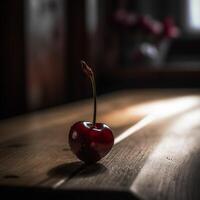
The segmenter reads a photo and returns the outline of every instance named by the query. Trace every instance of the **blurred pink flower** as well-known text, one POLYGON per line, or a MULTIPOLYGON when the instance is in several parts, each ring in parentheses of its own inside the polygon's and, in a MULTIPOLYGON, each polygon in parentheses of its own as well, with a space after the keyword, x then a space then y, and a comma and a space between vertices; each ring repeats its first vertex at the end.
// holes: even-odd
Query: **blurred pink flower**
POLYGON ((125 23, 127 27, 134 28, 137 22, 137 18, 138 18, 136 14, 132 13, 128 13, 125 20, 125 23))
POLYGON ((126 10, 124 9, 120 9, 116 11, 113 16, 114 22, 118 24, 122 25, 126 23, 127 15, 128 15, 126 10))
POLYGON ((163 37, 170 38, 175 38, 179 36, 180 32, 180 31, 177 26, 176 26, 174 21, 172 17, 166 17, 163 22, 163 37))

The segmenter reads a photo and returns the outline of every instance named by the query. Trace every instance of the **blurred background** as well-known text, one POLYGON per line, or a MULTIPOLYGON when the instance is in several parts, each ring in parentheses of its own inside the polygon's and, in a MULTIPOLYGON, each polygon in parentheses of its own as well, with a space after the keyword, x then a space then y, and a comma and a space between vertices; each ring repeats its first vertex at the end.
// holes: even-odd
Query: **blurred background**
POLYGON ((133 88, 200 88, 200 0, 80 0, 1 0, 1 51, 0 80, 1 90, 0 119, 5 118, 74 101, 90 97, 91 93, 90 85, 81 71, 80 64, 81 59, 85 60, 95 70, 97 82, 97 94, 103 94, 118 90, 133 88))

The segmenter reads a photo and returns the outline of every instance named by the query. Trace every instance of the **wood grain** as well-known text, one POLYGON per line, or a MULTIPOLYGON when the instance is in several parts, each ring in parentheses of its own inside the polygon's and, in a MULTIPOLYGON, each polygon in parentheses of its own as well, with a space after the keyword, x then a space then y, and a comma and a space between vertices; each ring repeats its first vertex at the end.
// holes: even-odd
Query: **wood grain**
POLYGON ((88 120, 91 118, 90 109, 91 111, 90 101, 79 102, 45 111, 8 120, 5 120, 0 123, 0 190, 8 191, 18 186, 23 187, 31 186, 31 188, 46 189, 51 193, 51 191, 65 191, 70 196, 76 194, 74 198, 79 198, 81 195, 93 198, 93 194, 105 194, 116 199, 199 199, 200 195, 199 191, 200 179, 199 167, 200 167, 199 155, 200 147, 199 123, 200 119, 200 93, 196 90, 138 90, 133 91, 123 91, 100 97, 99 102, 98 111, 99 115, 98 120, 109 124, 113 129, 116 137, 138 122, 146 116, 151 115, 152 109, 156 105, 161 105, 166 113, 172 113, 163 117, 163 113, 146 126, 136 132, 115 145, 110 153, 101 161, 95 165, 87 166, 77 160, 71 152, 68 145, 67 138, 67 133, 70 127, 75 121, 84 120, 88 120), (171 112, 167 106, 169 102, 172 108, 171 112), (84 191, 89 191, 87 195, 84 191))

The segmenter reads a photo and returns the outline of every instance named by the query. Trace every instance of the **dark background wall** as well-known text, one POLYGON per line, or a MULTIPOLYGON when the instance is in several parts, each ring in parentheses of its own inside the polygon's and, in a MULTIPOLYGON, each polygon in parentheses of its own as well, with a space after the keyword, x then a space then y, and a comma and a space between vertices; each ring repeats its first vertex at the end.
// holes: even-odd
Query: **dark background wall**
POLYGON ((0 9, 1 21, 1 43, 0 80, 1 86, 0 95, 1 99, 0 112, 0 118, 9 117, 24 113, 90 97, 91 93, 90 89, 90 85, 81 72, 80 61, 82 59, 86 60, 95 70, 97 81, 97 93, 101 94, 119 89, 149 87, 199 87, 199 63, 194 59, 198 58, 200 46, 200 41, 199 37, 193 38, 193 34, 188 34, 185 17, 187 16, 185 0, 170 0, 166 1, 154 0, 97 0, 97 20, 96 29, 92 33, 88 31, 86 16, 90 10, 86 10, 88 1, 84 0, 69 1, 61 0, 42 0, 38 1, 26 0, 2 0, 0 9), (157 69, 143 66, 130 66, 127 68, 119 62, 114 62, 115 58, 119 56, 122 50, 118 44, 118 36, 111 23, 113 14, 120 6, 144 15, 148 14, 158 20, 161 20, 168 15, 172 16, 180 28, 182 33, 181 37, 173 41, 171 49, 169 49, 167 61, 179 61, 181 67, 171 69, 164 64, 157 69), (187 57, 193 61, 195 60, 195 71, 193 64, 187 64, 187 57))
POLYGON ((1 43, 0 52, 1 56, 0 67, 1 71, 0 75, 1 87, 1 116, 5 116, 12 115, 26 111, 26 99, 25 101, 26 96, 25 92, 26 88, 26 84, 25 83, 26 79, 25 75, 26 71, 25 66, 25 43, 24 20, 24 5, 23 0, 15 1, 9 0, 5 0, 1 2, 0 10, 1 20, 1 43))

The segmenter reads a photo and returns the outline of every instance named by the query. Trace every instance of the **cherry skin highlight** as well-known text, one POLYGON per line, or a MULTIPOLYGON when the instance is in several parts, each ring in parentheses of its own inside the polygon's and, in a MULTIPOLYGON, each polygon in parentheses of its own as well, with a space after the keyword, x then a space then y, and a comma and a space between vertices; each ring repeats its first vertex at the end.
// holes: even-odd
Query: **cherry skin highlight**
POLYGON ((102 123, 97 123, 94 125, 90 122, 85 122, 81 121, 76 123, 71 127, 69 134, 69 144, 73 153, 81 160, 87 164, 94 163, 98 161, 106 155, 111 149, 114 143, 114 138, 111 129, 106 125, 102 123))

